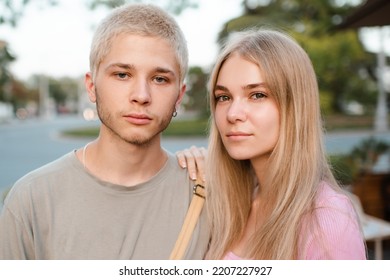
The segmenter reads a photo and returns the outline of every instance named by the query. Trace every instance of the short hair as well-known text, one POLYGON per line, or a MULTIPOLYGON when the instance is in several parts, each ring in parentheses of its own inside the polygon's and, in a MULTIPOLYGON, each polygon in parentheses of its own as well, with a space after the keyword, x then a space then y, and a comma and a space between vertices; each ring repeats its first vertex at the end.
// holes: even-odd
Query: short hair
POLYGON ((92 41, 90 53, 90 70, 94 78, 101 62, 110 51, 112 42, 115 37, 121 34, 132 34, 146 36, 156 36, 167 40, 170 44, 175 52, 176 57, 179 68, 180 81, 183 82, 187 72, 188 62, 188 54, 187 43, 183 33, 179 26, 173 17, 159 7, 149 4, 127 4, 114 9, 99 25, 96 30, 92 41))

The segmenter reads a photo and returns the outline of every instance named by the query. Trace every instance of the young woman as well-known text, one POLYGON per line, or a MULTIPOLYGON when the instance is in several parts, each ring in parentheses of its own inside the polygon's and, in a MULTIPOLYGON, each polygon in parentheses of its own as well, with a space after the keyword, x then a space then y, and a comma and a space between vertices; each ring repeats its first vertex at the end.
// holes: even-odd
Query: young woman
POLYGON ((303 49, 291 38, 282 32, 270 30, 258 30, 238 33, 224 47, 211 74, 209 86, 211 113, 209 144, 206 165, 207 207, 210 217, 212 237, 207 258, 215 259, 366 259, 365 244, 358 219, 351 202, 338 185, 332 174, 324 152, 318 88, 316 77, 310 59, 303 49))

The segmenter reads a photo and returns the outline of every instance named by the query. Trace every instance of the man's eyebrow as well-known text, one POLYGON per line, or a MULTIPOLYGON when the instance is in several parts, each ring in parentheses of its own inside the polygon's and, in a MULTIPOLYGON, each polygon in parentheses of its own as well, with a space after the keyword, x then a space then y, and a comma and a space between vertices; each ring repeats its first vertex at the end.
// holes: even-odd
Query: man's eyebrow
POLYGON ((171 74, 169 75, 176 76, 175 72, 172 70, 167 68, 161 67, 156 67, 155 71, 158 73, 171 74))
POLYGON ((135 68, 132 64, 118 63, 111 63, 113 64, 109 64, 106 68, 106 70, 111 69, 109 68, 114 68, 116 67, 128 70, 131 70, 135 68))
MULTIPOLYGON (((111 63, 113 64, 109 64, 106 68, 106 70, 117 67, 117 68, 121 68, 127 70, 133 70, 136 68, 135 66, 131 64, 121 63, 111 63)), ((173 76, 176 76, 174 71, 168 68, 162 67, 156 67, 155 70, 155 72, 160 73, 169 74, 173 76)))

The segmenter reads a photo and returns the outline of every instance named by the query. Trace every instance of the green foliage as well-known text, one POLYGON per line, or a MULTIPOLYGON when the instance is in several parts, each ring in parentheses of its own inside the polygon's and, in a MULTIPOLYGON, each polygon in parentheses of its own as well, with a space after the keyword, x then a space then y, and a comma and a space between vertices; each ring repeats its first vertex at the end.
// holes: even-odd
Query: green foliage
POLYGON ((79 81, 74 79, 66 78, 58 79, 50 78, 49 81, 49 91, 50 95, 54 100, 56 104, 57 108, 58 107, 62 105, 65 105, 67 100, 72 100, 76 101, 78 97, 77 94, 79 81))
MULTIPOLYGON (((192 120, 173 120, 168 127, 163 133, 164 136, 187 137, 188 136, 207 136, 208 120, 206 119, 194 119, 192 120)), ((73 137, 77 137, 96 138, 99 133, 99 127, 94 126, 92 127, 87 127, 67 130, 62 132, 63 136, 73 137)))
MULTIPOLYGON (((172 121, 165 131, 163 133, 164 136, 183 137, 192 136, 201 137, 207 135, 208 121, 207 119, 195 119, 191 120, 176 120, 172 121)), ((96 138, 99 133, 99 127, 98 126, 94 127, 85 127, 73 129, 65 130, 61 134, 66 137, 77 137, 96 138)))
MULTIPOLYGON (((16 59, 7 47, 6 42, 1 41, 0 37, 0 101, 4 101, 12 103, 15 109, 19 107, 24 107, 27 103, 33 99, 37 99, 36 94, 38 87, 36 82, 35 92, 30 95, 27 89, 23 89, 19 81, 14 81, 11 73, 9 69, 10 63, 16 59)), ((16 26, 24 11, 28 5, 34 5, 40 9, 49 8, 58 4, 59 0, 43 0, 39 1, 25 0, 2 0, 0 3, 0 26, 5 24, 13 26, 16 26)), ((197 8, 197 0, 161 0, 157 1, 149 0, 82 0, 88 7, 92 9, 103 6, 109 8, 113 8, 126 3, 137 2, 154 3, 164 7, 169 11, 175 14, 179 14, 187 8, 197 8)), ((77 92, 77 84, 72 81, 65 81, 62 79, 49 79, 50 95, 54 100, 58 108, 71 99, 75 100, 77 92)), ((204 106, 199 105, 203 110, 204 106)))
POLYGON ((208 78, 208 73, 204 72, 203 68, 197 67, 191 67, 187 76, 187 91, 183 100, 182 105, 187 111, 197 111, 199 116, 202 118, 207 118, 209 113, 208 107, 207 90, 206 86, 208 78))
POLYGON ((240 17, 229 20, 223 27, 218 36, 218 41, 222 43, 228 36, 229 34, 234 32, 243 30, 254 27, 269 26, 273 25, 273 23, 272 19, 268 19, 267 17, 261 17, 258 15, 249 14, 245 14, 241 16, 240 17))
POLYGON ((375 106, 375 82, 370 75, 375 64, 375 57, 365 52, 355 30, 341 31, 335 32, 335 24, 352 11, 350 5, 337 6, 337 1, 329 0, 269 0, 267 5, 260 5, 260 0, 255 7, 252 0, 243 1, 245 9, 244 14, 227 22, 218 36, 221 43, 231 32, 254 27, 270 27, 284 30, 292 35, 302 46, 307 52, 313 63, 318 79, 321 96, 325 94, 320 102, 325 113, 343 112, 344 104, 351 100, 355 100, 366 106, 375 106))
POLYGON ((44 0, 39 2, 30 0, 24 0, 20 1, 12 0, 2 0, 4 1, 0 1, 0 25, 3 24, 8 24, 12 26, 16 26, 18 21, 23 14, 24 9, 25 9, 28 4, 32 3, 45 6, 53 6, 57 4, 57 0, 44 0))
POLYGON ((377 139, 373 137, 371 137, 362 140, 359 144, 355 146, 349 154, 345 155, 331 155, 329 159, 332 170, 335 177, 341 184, 347 185, 352 183, 358 174, 371 172, 372 168, 375 164, 379 156, 384 153, 388 151, 390 146, 387 142, 377 139))
POLYGON ((352 150, 350 155, 353 160, 359 165, 362 172, 370 172, 372 168, 375 164, 380 155, 388 151, 389 147, 390 147, 388 143, 384 141, 377 139, 373 137, 369 137, 369 138, 362 140, 360 144, 358 145, 352 150))
POLYGON ((321 110, 323 115, 330 115, 332 112, 332 96, 330 92, 322 90, 320 90, 320 104, 321 110))
MULTIPOLYGON (((206 136, 208 127, 208 118, 200 118, 196 119, 184 120, 176 119, 172 120, 172 121, 168 127, 164 132, 164 135, 169 136, 179 137, 186 136, 206 136)), ((333 116, 327 116, 325 119, 327 130, 336 130, 340 127, 344 129, 349 128, 357 129, 361 129, 363 124, 364 129, 366 127, 367 119, 366 117, 356 116, 333 116), (356 124, 352 127, 345 127, 350 123, 356 124)), ((99 126, 88 126, 88 127, 66 130, 62 132, 63 136, 79 137, 83 137, 94 138, 98 136, 99 130, 99 126)), ((369 117, 368 120, 370 122, 373 120, 369 117)))
POLYGON ((15 60, 15 56, 11 54, 10 50, 8 48, 8 44, 4 41, 0 41, 0 101, 10 101, 10 86, 12 82, 12 76, 9 70, 9 67, 11 63, 15 60))
POLYGON ((196 1, 188 0, 161 0, 157 1, 149 0, 150 1, 142 0, 89 0, 85 0, 89 8, 94 9, 98 7, 103 6, 110 8, 114 8, 127 3, 135 3, 139 2, 148 3, 152 3, 157 4, 156 2, 172 13, 178 15, 182 13, 185 9, 190 8, 195 8, 198 6, 196 1))
POLYGON ((74 129, 70 129, 62 132, 61 134, 64 136, 68 137, 85 138, 95 138, 98 136, 100 128, 99 130, 99 127, 87 127, 74 129))
POLYGON ((184 120, 172 121, 168 127, 163 133, 164 136, 179 136, 183 137, 192 136, 207 136, 208 120, 206 119, 198 119, 194 120, 184 120))
POLYGON ((343 104, 349 100, 353 99, 367 105, 368 101, 376 93, 371 90, 373 81, 366 77, 361 77, 360 72, 368 66, 372 57, 365 53, 355 31, 351 31, 321 35, 314 38, 304 33, 294 33, 294 36, 307 52, 313 63, 318 78, 319 86, 322 92, 327 92, 331 94, 332 100, 332 109, 340 113, 343 109, 343 104))
POLYGON ((374 119, 372 115, 354 115, 334 114, 324 114, 324 121, 325 127, 327 131, 340 131, 340 130, 344 131, 363 130, 372 129, 374 119))
POLYGON ((329 155, 329 160, 333 175, 340 184, 344 185, 348 185, 352 183, 356 176, 358 172, 358 167, 356 163, 352 159, 349 155, 331 155, 330 157, 329 155))

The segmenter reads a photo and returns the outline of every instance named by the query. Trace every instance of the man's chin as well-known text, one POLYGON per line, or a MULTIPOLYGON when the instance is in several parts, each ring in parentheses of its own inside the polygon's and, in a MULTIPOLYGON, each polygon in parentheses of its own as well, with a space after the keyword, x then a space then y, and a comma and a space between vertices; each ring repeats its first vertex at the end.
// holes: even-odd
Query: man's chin
POLYGON ((157 136, 151 137, 143 136, 139 135, 139 136, 132 135, 132 136, 121 138, 124 140, 128 143, 133 145, 142 147, 149 146, 154 142, 157 140, 157 136))

